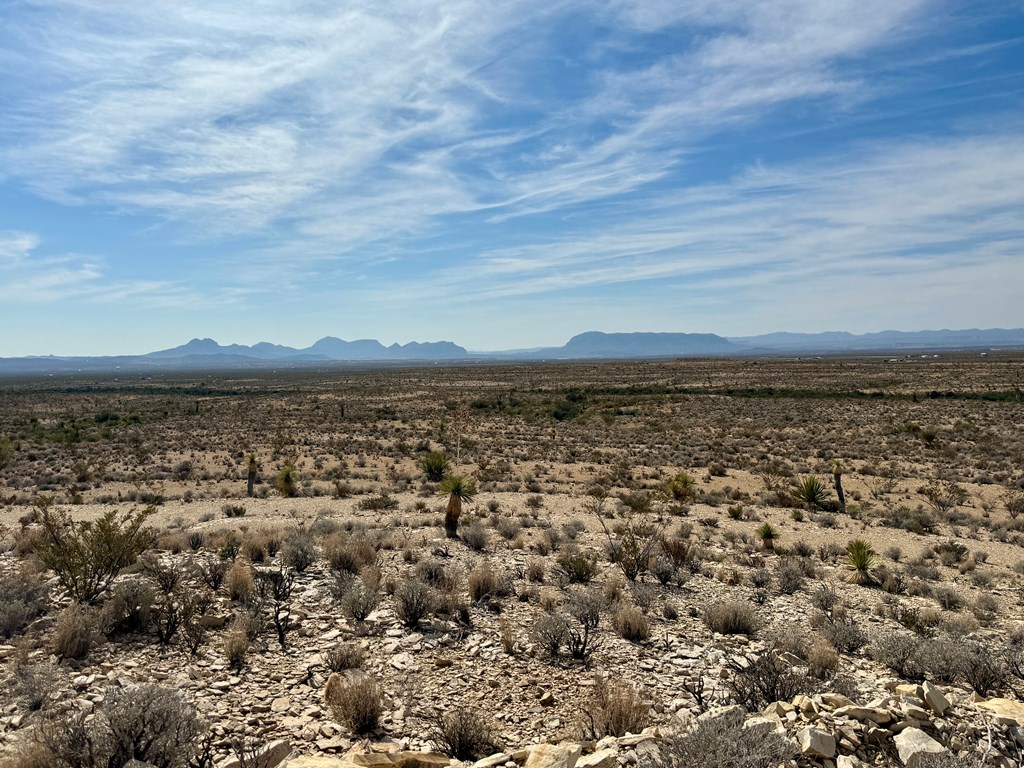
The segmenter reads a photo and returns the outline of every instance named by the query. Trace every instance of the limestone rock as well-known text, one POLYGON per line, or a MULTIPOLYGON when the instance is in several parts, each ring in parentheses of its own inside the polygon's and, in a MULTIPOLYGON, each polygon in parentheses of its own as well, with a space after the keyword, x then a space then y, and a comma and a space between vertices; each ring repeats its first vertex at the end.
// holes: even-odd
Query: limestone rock
POLYGON ((479 760, 472 764, 471 768, 496 768, 499 766, 503 766, 513 758, 509 753, 497 753, 488 757, 479 760))
POLYGON ((835 738, 827 732, 807 725, 799 733, 799 744, 803 755, 827 758, 834 757, 836 749, 835 738))
POLYGON ((1004 698, 992 698, 983 702, 978 702, 975 706, 996 716, 997 720, 1004 724, 1017 724, 1024 725, 1024 703, 1004 698))
POLYGON ((296 757, 286 763, 286 768, 352 768, 353 764, 338 757, 320 755, 296 757))
POLYGON ((446 768, 451 762, 449 758, 443 754, 432 752, 421 752, 403 751, 388 755, 392 763, 398 768, 446 768))
POLYGON ((846 706, 836 709, 833 714, 836 716, 844 716, 862 722, 870 722, 878 724, 884 724, 888 723, 893 719, 891 714, 887 709, 871 707, 862 707, 854 705, 855 706, 846 706))
POLYGON ((535 747, 531 750, 524 768, 575 768, 582 750, 580 744, 542 744, 535 747))
POLYGON ((894 742, 897 748, 901 762, 909 768, 916 768, 921 754, 932 753, 936 754, 945 752, 946 748, 929 736, 923 731, 917 728, 910 727, 905 729, 894 737, 894 742))
POLYGON ((922 685, 924 701, 935 713, 941 716, 949 709, 950 704, 944 695, 927 681, 922 685))
POLYGON ((604 749, 582 757, 576 762, 576 768, 614 768, 617 764, 617 750, 611 749, 604 749))

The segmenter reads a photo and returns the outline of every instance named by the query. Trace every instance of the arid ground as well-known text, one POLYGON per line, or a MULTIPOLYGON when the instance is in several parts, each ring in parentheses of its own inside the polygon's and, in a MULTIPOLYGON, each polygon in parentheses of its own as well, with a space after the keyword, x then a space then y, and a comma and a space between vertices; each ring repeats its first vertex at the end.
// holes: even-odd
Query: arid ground
MULTIPOLYGON (((312 765, 356 765, 356 751, 433 751, 435 760, 487 765, 689 765, 695 723, 711 723, 703 749, 734 727, 758 737, 769 763, 738 754, 731 764, 872 765, 1021 765, 1024 731, 1024 411, 1024 356, 994 352, 918 356, 545 364, 0 380, 0 752, 16 767, 71 764, 73 750, 56 733, 79 732, 109 747, 122 698, 177 690, 215 760, 269 766, 251 755, 278 739, 312 765), (93 591, 71 583, 81 565, 67 547, 94 531, 136 520, 143 526, 135 540, 141 555, 93 591), (522 749, 533 744, 579 745, 583 756, 545 763, 522 749), (454 485, 462 499, 456 537, 443 528, 454 485)), ((155 766, 204 765, 184 747, 169 761, 136 754, 155 766)))

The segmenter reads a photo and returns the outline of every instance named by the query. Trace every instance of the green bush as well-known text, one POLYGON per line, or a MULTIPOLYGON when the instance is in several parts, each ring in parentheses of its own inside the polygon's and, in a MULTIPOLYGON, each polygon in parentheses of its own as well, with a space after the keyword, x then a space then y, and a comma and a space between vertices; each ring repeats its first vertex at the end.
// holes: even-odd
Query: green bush
POLYGON ((121 515, 114 510, 107 511, 95 521, 73 521, 66 512, 44 509, 40 513, 39 520, 45 532, 35 543, 35 549, 42 562, 56 574, 61 584, 75 601, 93 604, 123 569, 135 563, 138 558, 152 543, 152 533, 142 526, 155 511, 153 506, 139 511, 131 510, 121 515))

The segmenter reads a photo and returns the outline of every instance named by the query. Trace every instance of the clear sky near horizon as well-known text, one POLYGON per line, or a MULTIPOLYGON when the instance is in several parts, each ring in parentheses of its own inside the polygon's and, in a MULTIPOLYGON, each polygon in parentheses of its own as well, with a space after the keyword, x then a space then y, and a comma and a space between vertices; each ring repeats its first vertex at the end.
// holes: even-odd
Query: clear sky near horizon
POLYGON ((141 353, 209 335, 223 343, 268 341, 302 347, 325 335, 404 342, 448 339, 474 350, 556 345, 582 330, 715 332, 726 336, 788 331, 1017 327, 1024 321, 1024 3, 921 0, 396 0, 385 2, 168 0, 5 0, 0 6, 0 341, 0 355, 141 353))

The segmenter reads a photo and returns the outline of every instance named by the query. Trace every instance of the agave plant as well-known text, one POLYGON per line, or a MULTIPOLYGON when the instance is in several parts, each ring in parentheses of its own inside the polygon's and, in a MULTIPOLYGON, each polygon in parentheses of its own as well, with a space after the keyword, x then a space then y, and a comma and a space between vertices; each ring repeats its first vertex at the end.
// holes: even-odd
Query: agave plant
POLYGON ((851 571, 847 581, 856 584, 867 585, 875 583, 872 571, 878 560, 878 555, 871 545, 862 538, 849 541, 846 547, 847 564, 851 571))
POLYGON ((819 478, 813 475, 802 478, 795 491, 796 496, 810 507, 821 508, 828 499, 828 490, 826 484, 819 478))
POLYGON ((419 467, 423 472, 427 480, 431 482, 441 482, 449 472, 451 464, 450 460, 444 451, 429 451, 422 457, 418 463, 419 467))
POLYGON ((755 534, 762 543, 765 550, 774 550, 774 542, 778 536, 778 530, 769 523, 767 521, 755 531, 755 534))
POLYGON ((448 475, 442 480, 439 491, 439 496, 448 496, 444 525, 446 533, 449 538, 456 538, 463 503, 471 500, 476 493, 476 486, 471 478, 461 475, 448 475))

